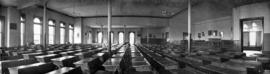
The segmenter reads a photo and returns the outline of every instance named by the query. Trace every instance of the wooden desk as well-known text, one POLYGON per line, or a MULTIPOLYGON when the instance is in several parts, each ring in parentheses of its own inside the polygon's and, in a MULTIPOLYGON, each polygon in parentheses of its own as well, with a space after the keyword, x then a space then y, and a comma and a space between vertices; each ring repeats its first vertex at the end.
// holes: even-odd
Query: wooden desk
POLYGON ((132 67, 136 69, 136 71, 141 71, 139 72, 146 71, 151 71, 151 67, 149 63, 146 61, 139 61, 133 62, 132 60, 132 67))
POLYGON ((60 68, 64 66, 63 61, 66 60, 71 59, 76 57, 74 56, 63 56, 63 57, 52 59, 51 59, 55 65, 56 65, 60 68))
POLYGON ((63 74, 68 72, 74 69, 75 68, 69 67, 65 67, 61 68, 57 70, 52 71, 48 73, 45 74, 63 74))
POLYGON ((48 54, 57 54, 64 51, 60 50, 53 50, 51 51, 47 51, 48 54))
POLYGON ((135 57, 134 59, 133 57, 131 61, 134 62, 147 61, 144 57, 135 57))
POLYGON ((134 57, 143 57, 141 53, 137 52, 132 52, 131 55, 132 59, 134 57))
POLYGON ((125 53, 120 53, 112 55, 112 58, 122 58, 124 54, 125 53))
POLYGON ((63 56, 67 56, 72 54, 76 52, 74 51, 68 51, 64 52, 59 53, 63 56))
POLYGON ((50 62, 52 58, 56 58, 61 56, 59 54, 57 57, 57 54, 47 54, 49 55, 45 55, 35 56, 35 58, 40 62, 50 62))
POLYGON ((93 57, 98 57, 101 61, 105 61, 105 59, 103 59, 103 55, 106 53, 101 52, 93 55, 91 56, 93 57))
POLYGON ((31 67, 39 66, 44 64, 46 63, 35 63, 33 64, 25 65, 14 67, 8 68, 10 73, 11 74, 19 74, 20 73, 19 70, 21 69, 25 69, 31 67))
POLYGON ((122 59, 123 58, 111 58, 107 60, 103 65, 104 66, 106 71, 108 71, 112 72, 117 71, 117 67, 118 68, 120 63, 122 59))
POLYGON ((87 59, 83 59, 74 63, 77 67, 81 67, 81 70, 86 74, 91 74, 88 72, 91 72, 89 68, 88 63, 98 58, 85 58, 87 59))
POLYGON ((29 59, 34 57, 35 56, 42 55, 43 53, 38 52, 40 53, 34 53, 22 54, 24 58, 25 59, 29 59))

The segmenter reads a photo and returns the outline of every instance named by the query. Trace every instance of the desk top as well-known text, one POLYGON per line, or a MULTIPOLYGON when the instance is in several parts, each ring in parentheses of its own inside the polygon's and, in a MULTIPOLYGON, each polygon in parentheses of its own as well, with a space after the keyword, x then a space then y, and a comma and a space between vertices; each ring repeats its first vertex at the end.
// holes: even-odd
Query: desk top
POLYGON ((75 69, 71 67, 64 67, 62 68, 61 68, 57 70, 52 71, 48 73, 45 74, 63 74, 69 72, 69 71, 75 69))
POLYGON ((42 58, 49 57, 56 56, 56 54, 47 54, 49 55, 45 55, 35 56, 37 58, 42 58))
POLYGON ((142 54, 138 52, 132 52, 131 55, 131 57, 142 57, 142 54))
POLYGON ((21 54, 24 55, 38 55, 43 53, 39 52, 37 53, 33 53, 21 54))
POLYGON ((107 60, 106 61, 103 65, 104 66, 118 66, 120 63, 122 58, 111 58, 107 60))
POLYGON ((112 55, 112 57, 116 58, 120 58, 123 57, 124 53, 120 53, 112 55))
POLYGON ((69 59, 74 57, 76 56, 63 56, 63 57, 52 59, 50 60, 55 61, 64 61, 62 60, 69 59))
POLYGON ((96 58, 85 58, 87 59, 83 59, 74 63, 75 64, 82 64, 87 63, 95 59, 96 58))
POLYGON ((132 62, 143 61, 148 61, 143 57, 134 57, 136 58, 132 58, 132 62))
POLYGON ((31 67, 38 66, 45 64, 46 63, 33 63, 35 64, 23 65, 15 67, 8 68, 11 69, 19 69, 31 67))
POLYGON ((139 62, 132 62, 132 66, 135 67, 145 66, 149 66, 151 65, 147 62, 145 61, 141 61, 139 62))
POLYGON ((99 53, 98 53, 94 55, 91 56, 93 57, 99 57, 104 55, 106 53, 101 52, 99 53))

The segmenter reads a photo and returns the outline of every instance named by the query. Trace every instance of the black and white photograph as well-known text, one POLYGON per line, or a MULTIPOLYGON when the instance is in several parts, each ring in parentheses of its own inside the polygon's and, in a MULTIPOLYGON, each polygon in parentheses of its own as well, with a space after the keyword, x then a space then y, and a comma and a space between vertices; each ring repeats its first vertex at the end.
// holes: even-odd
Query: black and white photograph
POLYGON ((270 74, 270 0, 0 0, 0 74, 270 74))

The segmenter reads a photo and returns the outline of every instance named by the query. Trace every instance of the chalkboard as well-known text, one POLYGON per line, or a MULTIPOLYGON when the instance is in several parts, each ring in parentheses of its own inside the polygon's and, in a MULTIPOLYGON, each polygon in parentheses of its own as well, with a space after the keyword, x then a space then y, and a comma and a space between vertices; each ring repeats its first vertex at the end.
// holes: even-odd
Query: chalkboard
POLYGON ((10 29, 12 30, 16 30, 17 28, 17 24, 15 23, 10 23, 10 29))

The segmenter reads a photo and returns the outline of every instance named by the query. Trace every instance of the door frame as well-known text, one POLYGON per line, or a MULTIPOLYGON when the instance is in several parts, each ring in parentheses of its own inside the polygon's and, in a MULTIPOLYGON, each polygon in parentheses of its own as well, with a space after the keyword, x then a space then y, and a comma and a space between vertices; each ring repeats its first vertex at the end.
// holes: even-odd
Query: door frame
POLYGON ((261 52, 264 48, 264 40, 263 42, 264 38, 263 35, 264 37, 263 33, 264 35, 264 17, 251 17, 253 18, 248 18, 240 19, 240 25, 239 23, 240 27, 240 36, 241 40, 240 38, 241 42, 241 52, 245 51, 244 50, 243 45, 243 22, 245 21, 258 20, 262 20, 262 25, 263 29, 262 32, 263 30, 262 35, 262 42, 263 40, 262 45, 262 49, 260 50, 261 52))

